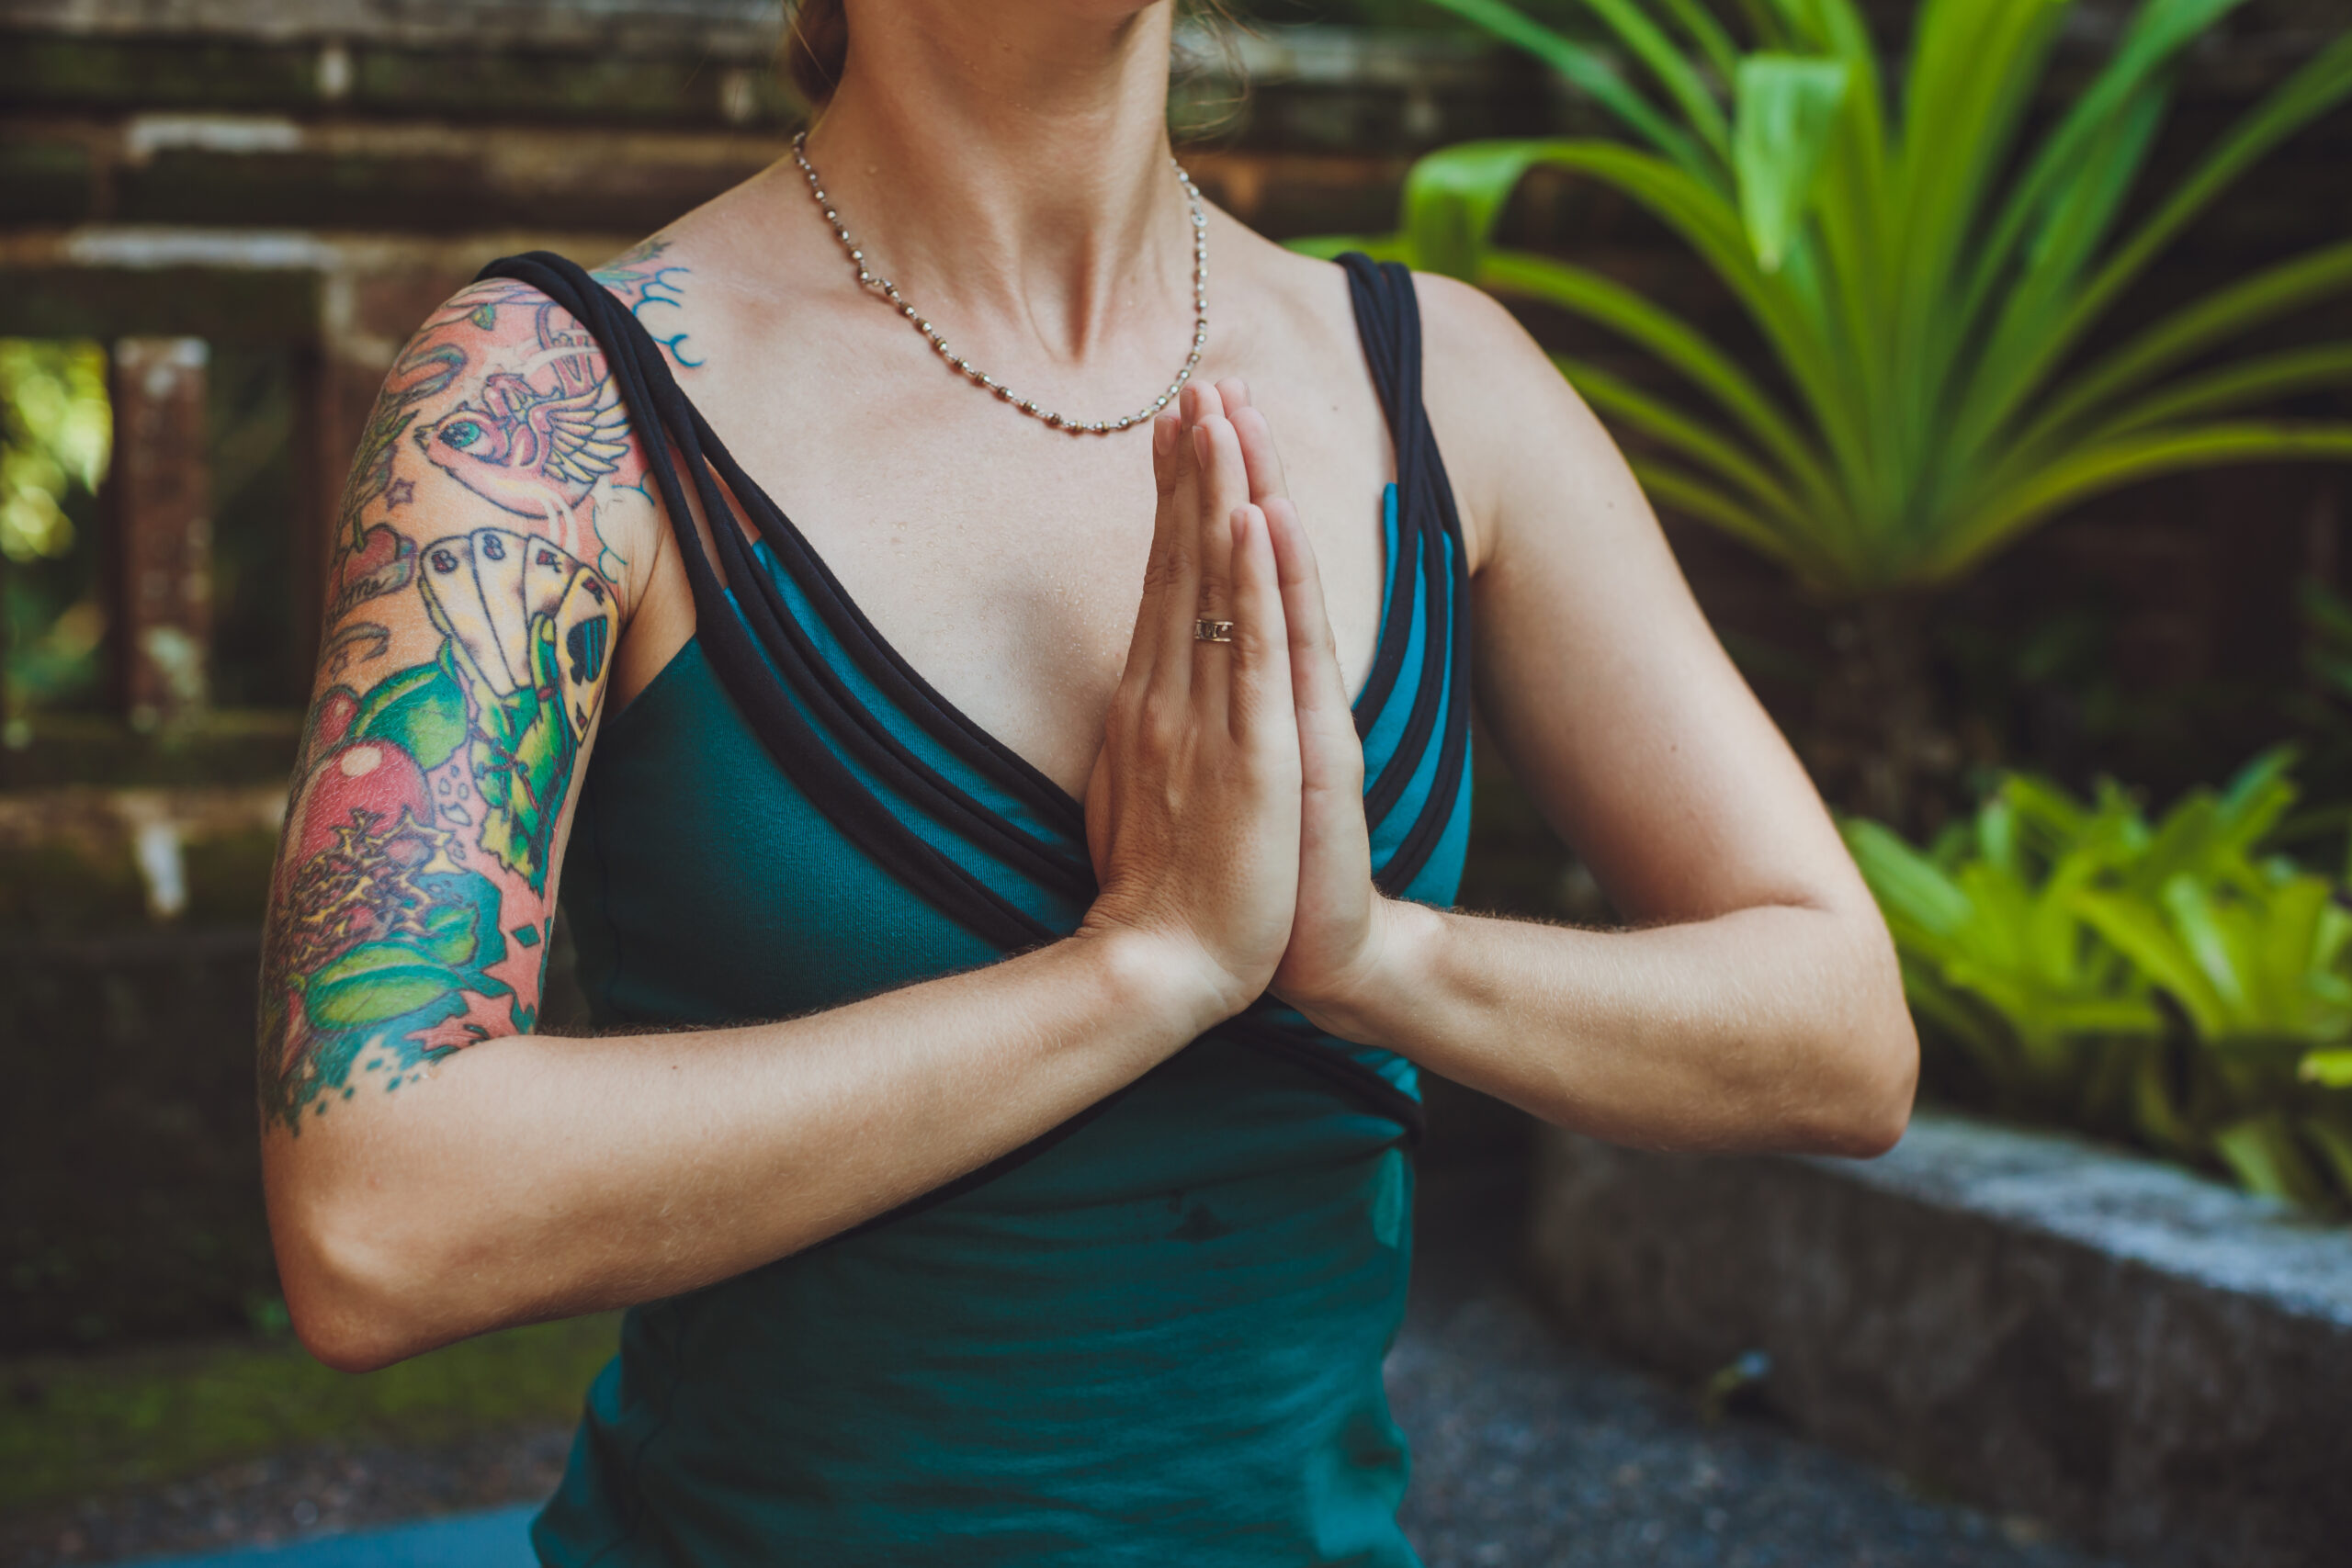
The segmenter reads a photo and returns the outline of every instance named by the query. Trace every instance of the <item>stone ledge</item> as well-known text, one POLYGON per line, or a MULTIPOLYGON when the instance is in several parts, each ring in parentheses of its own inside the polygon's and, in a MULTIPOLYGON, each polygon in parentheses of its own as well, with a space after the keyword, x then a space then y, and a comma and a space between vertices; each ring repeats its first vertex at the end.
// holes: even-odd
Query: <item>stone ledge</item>
POLYGON ((2352 1234, 2165 1166, 2067 1137, 1923 1112, 1897 1149, 1881 1161, 1656 1156, 1548 1130, 1539 1150, 1530 1248, 1534 1280, 1574 1332, 1685 1374, 1704 1375, 1754 1348, 1770 1356, 1763 1399, 1803 1428, 1988 1507, 2036 1517, 2105 1551, 2163 1568, 2301 1568, 2340 1563, 2351 1537, 2352 1234))
POLYGON ((10 27, 78 36, 173 35, 277 41, 329 39, 482 48, 519 43, 539 47, 664 51, 763 62, 772 57, 782 25, 780 0, 309 0, 300 5, 256 5, 251 0, 8 0, 0 16, 10 27))

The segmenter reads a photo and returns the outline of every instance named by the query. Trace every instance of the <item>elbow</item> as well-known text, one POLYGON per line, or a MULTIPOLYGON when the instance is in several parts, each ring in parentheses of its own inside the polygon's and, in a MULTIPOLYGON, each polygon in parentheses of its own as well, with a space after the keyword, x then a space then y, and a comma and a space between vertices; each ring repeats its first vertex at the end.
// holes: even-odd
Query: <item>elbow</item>
POLYGON ((1866 1059, 1850 1070, 1838 1096, 1836 1109, 1817 1141, 1817 1152, 1858 1159, 1875 1158, 1891 1151, 1907 1130, 1916 1093, 1917 1072, 1917 1043, 1905 1019, 1901 1042, 1890 1038, 1863 1054, 1866 1059))
POLYGON ((1827 991, 1846 999, 1816 1026, 1791 1143, 1800 1152, 1861 1159, 1875 1158, 1892 1150, 1907 1130, 1920 1073, 1917 1032, 1904 995, 1899 963, 1873 908, 1870 931, 1875 940, 1859 942, 1860 955, 1842 965, 1845 978, 1827 991))
POLYGON ((281 1280, 293 1332, 304 1349, 319 1361, 338 1371, 358 1373, 378 1371, 417 1353, 426 1346, 397 1303, 366 1275, 325 1256, 315 1247, 300 1248, 308 1257, 288 1257, 297 1250, 281 1242, 277 1247, 281 1280))
POLYGON ((1854 1158, 1875 1158, 1892 1150, 1906 1132, 1916 1098, 1919 1071, 1919 1042, 1890 953, 1884 976, 1874 976, 1866 992, 1871 1005, 1857 1009, 1834 1045, 1832 1062, 1826 1070, 1821 1121, 1812 1145, 1816 1152, 1854 1158))
POLYGON ((378 1371, 411 1355, 381 1325, 370 1324, 347 1312, 322 1305, 307 1311, 295 1307, 289 1292, 289 1313, 296 1338, 312 1358, 334 1371, 356 1374, 378 1371))
POLYGON ((414 1308, 414 1281, 432 1277, 430 1266, 396 1245, 366 1239, 389 1234, 379 1219, 330 1201, 301 1203, 296 1213, 280 1212, 294 1205, 271 1204, 272 1239, 290 1324, 297 1339, 314 1359, 335 1371, 355 1373, 377 1371, 431 1348, 449 1337, 433 1334, 414 1308))

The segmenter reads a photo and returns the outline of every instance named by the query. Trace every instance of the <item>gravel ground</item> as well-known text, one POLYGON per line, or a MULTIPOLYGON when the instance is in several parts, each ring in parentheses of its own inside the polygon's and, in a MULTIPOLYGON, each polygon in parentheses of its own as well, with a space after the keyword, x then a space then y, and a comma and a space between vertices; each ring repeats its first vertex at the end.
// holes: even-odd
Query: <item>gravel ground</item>
POLYGON ((306 1449, 227 1468, 205 1476, 141 1493, 0 1521, 0 1563, 25 1568, 205 1551, 284 1540, 310 1533, 395 1524, 431 1515, 490 1507, 546 1496, 559 1479, 571 1439, 569 1427, 492 1434, 432 1450, 306 1449))
POLYGON ((1387 1368, 1393 1405, 1415 1445, 1414 1473, 1402 1520, 1430 1568, 2090 1568, 2093 1560, 2041 1540, 2032 1525, 1922 1499, 1892 1475, 1804 1441, 1776 1422, 1735 1414, 1712 1426, 1700 1419, 1696 1399, 1560 1340, 1516 1292, 1495 1288, 1462 1303, 1435 1333, 1421 1327, 1403 1337, 1387 1368))
POLYGON ((1525 1176, 1515 1164, 1433 1170, 1419 1197, 1412 1310, 1386 1369, 1392 1406, 1414 1446, 1413 1473, 1401 1521, 1430 1568, 2120 1568, 2047 1540, 2032 1520, 2002 1519, 1921 1496, 1895 1474, 1805 1440, 1782 1422, 1737 1411, 1714 1423, 1703 1419, 1697 1396, 1564 1338, 1514 1282, 1512 1262, 1525 1220, 1525 1176))
MULTIPOLYGON (((1415 1447, 1413 1482, 1402 1519, 1430 1568, 2096 1568, 2094 1560, 2041 1539, 2029 1521, 2002 1520, 1919 1496, 1892 1474, 1804 1441, 1785 1427, 1751 1415, 1703 1422, 1693 1396, 1559 1338, 1511 1281, 1507 1261, 1518 1225, 1515 1175, 1462 1175, 1424 1189, 1413 1313, 1387 1369, 1392 1402, 1415 1447)), ((0 1563, 36 1568, 224 1547, 538 1498, 554 1485, 570 1434, 549 1429, 481 1438, 441 1451, 303 1451, 232 1468, 190 1483, 0 1524, 0 1563)))

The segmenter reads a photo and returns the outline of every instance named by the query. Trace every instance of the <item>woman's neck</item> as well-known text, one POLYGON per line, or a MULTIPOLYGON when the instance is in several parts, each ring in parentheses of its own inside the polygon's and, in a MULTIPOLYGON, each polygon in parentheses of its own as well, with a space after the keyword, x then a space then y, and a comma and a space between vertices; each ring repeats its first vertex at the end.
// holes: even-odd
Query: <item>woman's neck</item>
POLYGON ((1165 125, 1171 0, 1114 16, 1081 0, 884 0, 876 5, 850 0, 851 47, 841 84, 807 145, 837 209, 874 265, 928 309, 1024 331, 1056 360, 1085 361, 1136 326, 1161 339, 1171 310, 1190 318, 1190 220, 1170 167, 1165 125))

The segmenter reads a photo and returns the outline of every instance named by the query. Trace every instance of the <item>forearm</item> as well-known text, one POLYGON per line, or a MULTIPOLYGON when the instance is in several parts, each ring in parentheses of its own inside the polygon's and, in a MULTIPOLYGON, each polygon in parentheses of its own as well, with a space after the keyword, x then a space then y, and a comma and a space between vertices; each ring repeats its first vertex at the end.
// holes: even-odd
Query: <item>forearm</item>
POLYGON ((1130 1081, 1213 1022, 1216 1004, 1136 937, 1088 937, 799 1020, 707 1032, 577 1039, 527 1036, 489 1041, 446 1057, 400 1093, 344 1105, 333 1140, 270 1133, 264 1152, 288 1301, 307 1342, 335 1364, 368 1367, 503 1325, 635 1303, 705 1285, 794 1252, 896 1206, 1024 1144, 1130 1081))
POLYGON ((1384 1046, 1553 1122, 1622 1143, 1693 1149, 1785 1148, 1865 1155, 1880 1152, 1898 1134, 1910 1105, 1917 1050, 1892 954, 1875 921, 1810 905, 1761 905, 1691 922, 1626 931, 1595 931, 1452 913, 1398 902, 1383 907, 1384 941, 1362 979, 1322 1021, 1345 1037, 1384 1046))

